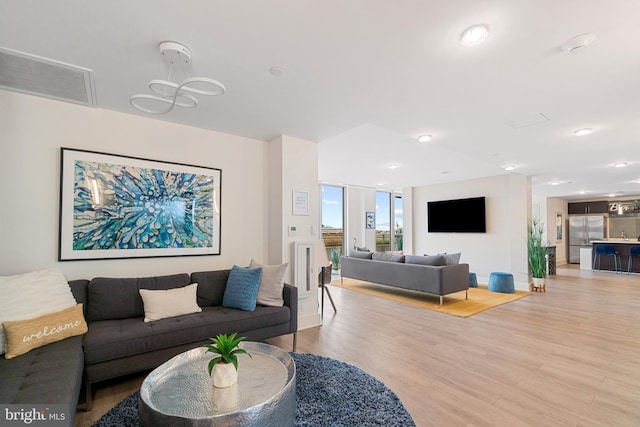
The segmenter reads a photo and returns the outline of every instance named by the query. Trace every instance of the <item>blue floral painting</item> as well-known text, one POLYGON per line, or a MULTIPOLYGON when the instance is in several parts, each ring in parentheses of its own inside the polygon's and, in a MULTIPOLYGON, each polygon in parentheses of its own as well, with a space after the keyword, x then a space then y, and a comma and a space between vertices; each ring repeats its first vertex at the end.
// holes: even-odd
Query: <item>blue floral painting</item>
POLYGON ((73 234, 72 245, 74 251, 90 251, 120 249, 209 248, 213 246, 215 201, 214 192, 214 177, 206 175, 98 162, 76 160, 74 164, 73 213, 73 234))

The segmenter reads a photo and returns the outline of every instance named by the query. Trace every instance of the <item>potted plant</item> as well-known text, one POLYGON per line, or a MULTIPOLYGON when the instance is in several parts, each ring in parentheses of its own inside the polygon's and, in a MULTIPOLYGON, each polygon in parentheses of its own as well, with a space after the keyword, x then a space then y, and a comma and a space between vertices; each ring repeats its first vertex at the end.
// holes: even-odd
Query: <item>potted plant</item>
POLYGON ((208 338, 213 342, 202 347, 207 348, 207 352, 212 352, 218 356, 212 358, 208 365, 208 370, 209 374, 212 378, 214 387, 223 388, 231 386, 237 383, 237 373, 238 365, 237 354, 243 354, 252 355, 247 351, 239 347, 240 342, 246 339, 245 337, 236 337, 237 332, 230 335, 224 334, 220 334, 213 338, 208 338))
POLYGON ((528 228, 527 246, 528 252, 528 264, 531 276, 533 277, 534 287, 544 287, 545 283, 544 279, 546 275, 546 263, 547 245, 543 242, 544 228, 543 222, 536 218, 534 218, 529 221, 528 228))

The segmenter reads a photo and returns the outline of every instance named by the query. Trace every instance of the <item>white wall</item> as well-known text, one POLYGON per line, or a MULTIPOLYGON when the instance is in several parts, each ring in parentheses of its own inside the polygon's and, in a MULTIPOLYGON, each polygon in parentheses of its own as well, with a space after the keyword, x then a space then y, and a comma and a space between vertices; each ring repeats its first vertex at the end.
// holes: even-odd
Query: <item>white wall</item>
MULTIPOLYGON (((281 136, 269 142, 268 148, 271 168, 269 174, 269 202, 270 208, 269 231, 269 260, 271 264, 289 263, 288 276, 288 283, 299 285, 294 280, 293 253, 293 242, 314 243, 313 252, 320 250, 320 240, 321 233, 318 226, 320 222, 320 192, 317 176, 318 160, 316 143, 287 136, 281 136), (309 195, 309 215, 293 215, 293 190, 306 191, 309 195), (291 225, 297 229, 297 234, 293 236, 288 232, 291 225)), ((313 292, 306 294, 300 291, 299 306, 299 328, 302 329, 321 324, 318 309, 317 287, 314 280, 313 292)), ((315 265, 313 277, 315 277, 320 265, 315 265)))
POLYGON ((0 275, 9 275, 54 266, 60 267, 68 279, 108 276, 115 277, 140 276, 230 268, 233 264, 248 265, 251 258, 264 259, 266 252, 267 196, 264 189, 266 148, 265 142, 173 124, 151 119, 91 108, 0 90, 0 275), (58 262, 58 230, 60 147, 69 147, 222 169, 222 233, 221 256, 207 256, 114 260, 58 262))
POLYGON ((468 263, 472 272, 476 272, 480 283, 487 283, 490 273, 494 271, 504 271, 512 273, 518 289, 529 290, 526 241, 527 231, 527 222, 531 208, 530 178, 519 174, 504 175, 473 180, 413 188, 409 197, 405 188, 405 210, 411 209, 412 222, 411 239, 413 254, 453 253, 462 252, 461 262, 468 263), (427 202, 431 201, 477 197, 486 197, 487 232, 482 234, 468 233, 427 233, 427 202))
POLYGON ((568 261, 567 251, 568 243, 568 205, 566 199, 558 198, 548 198, 546 202, 547 211, 546 212, 545 224, 547 231, 546 235, 550 246, 556 246, 556 265, 566 264, 568 261), (559 240, 556 228, 556 217, 558 213, 562 215, 562 224, 561 237, 559 240))
POLYGON ((376 191, 373 189, 352 186, 345 188, 345 194, 347 214, 347 246, 343 252, 346 256, 353 247, 355 237, 356 238, 358 247, 367 247, 370 251, 375 251, 376 245, 376 238, 375 229, 366 229, 366 212, 375 212, 376 200, 376 191))

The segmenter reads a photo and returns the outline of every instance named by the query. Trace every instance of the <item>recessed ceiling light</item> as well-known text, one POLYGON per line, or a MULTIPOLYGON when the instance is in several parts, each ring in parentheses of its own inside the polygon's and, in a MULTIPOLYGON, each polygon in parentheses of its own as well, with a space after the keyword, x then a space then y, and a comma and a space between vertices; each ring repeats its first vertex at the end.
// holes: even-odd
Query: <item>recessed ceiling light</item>
POLYGON ((581 190, 580 192, 579 190, 579 194, 586 194, 586 191, 585 190, 581 190))
POLYGON ((417 138, 417 140, 422 143, 423 143, 431 141, 432 137, 432 135, 422 135, 417 138))
POLYGON ((517 167, 514 165, 507 165, 503 168, 507 171, 511 171, 515 169, 517 167))
POLYGON ((388 170, 389 169, 393 169, 392 170, 397 168, 399 166, 395 164, 391 164, 387 165, 388 170))
POLYGON ((560 184, 560 181, 552 181, 550 184, 550 185, 555 186, 560 184))
POLYGON ((379 186, 383 186, 386 185, 382 182, 379 182, 378 185, 379 186))
POLYGON ((596 35, 592 33, 588 33, 579 35, 572 38, 563 43, 560 47, 561 50, 571 53, 576 53, 581 51, 585 47, 589 45, 596 39, 596 35))
POLYGON ((612 193, 607 196, 609 197, 616 197, 616 194, 614 193, 612 193))
POLYGON ((476 25, 467 29, 462 33, 461 38, 461 45, 469 47, 478 45, 482 43, 487 39, 488 35, 488 30, 487 26, 483 25, 476 25))
POLYGON ((627 166, 627 163, 625 162, 618 162, 614 164, 614 167, 618 168, 622 168, 627 166))
POLYGON ((280 67, 275 66, 270 68, 270 73, 275 76, 282 76, 284 71, 282 71, 284 70, 280 67))
POLYGON ((584 136, 589 134, 592 133, 592 129, 590 128, 582 128, 584 129, 579 129, 573 132, 577 136, 584 136))

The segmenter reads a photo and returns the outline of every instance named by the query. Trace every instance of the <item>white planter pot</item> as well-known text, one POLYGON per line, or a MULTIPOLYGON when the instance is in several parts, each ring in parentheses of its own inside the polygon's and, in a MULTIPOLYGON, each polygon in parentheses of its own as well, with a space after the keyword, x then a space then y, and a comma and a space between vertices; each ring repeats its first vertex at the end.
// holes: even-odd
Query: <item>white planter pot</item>
POLYGON ((545 279, 543 278, 535 278, 535 277, 533 278, 534 286, 539 287, 545 284, 545 279))
POLYGON ((232 363, 216 363, 213 368, 212 375, 213 386, 219 388, 224 388, 229 387, 237 383, 237 371, 232 363))

